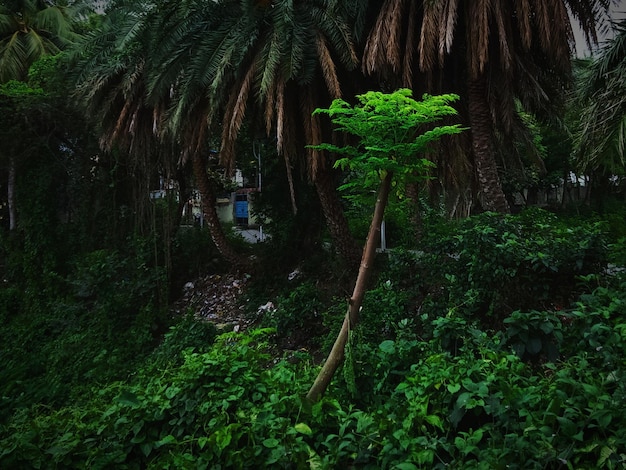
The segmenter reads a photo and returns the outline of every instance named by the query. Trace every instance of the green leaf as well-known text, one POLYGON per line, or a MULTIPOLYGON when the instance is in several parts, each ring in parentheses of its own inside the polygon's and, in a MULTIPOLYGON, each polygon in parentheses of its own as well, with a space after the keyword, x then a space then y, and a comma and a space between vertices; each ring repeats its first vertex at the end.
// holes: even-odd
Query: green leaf
POLYGON ((160 440, 154 443, 154 447, 157 448, 161 447, 165 445, 175 444, 177 441, 175 437, 173 435, 169 434, 160 440))
POLYGON ((268 438, 263 441, 263 445, 268 448, 273 448, 277 447, 280 443, 280 441, 274 438, 268 438))
POLYGON ((209 438, 205 436, 201 436, 203 437, 199 437, 197 441, 198 447, 202 450, 206 445, 209 441, 209 438))
POLYGON ((607 446, 604 446, 600 451, 600 456, 598 460, 598 468, 602 467, 607 460, 611 457, 615 451, 615 450, 607 446))
POLYGON ((447 391, 448 389, 449 393, 454 394, 458 392, 460 390, 461 386, 460 384, 448 384, 447 387, 447 391))
POLYGON ((576 424, 571 420, 567 418, 563 417, 557 417, 557 420, 563 432, 566 437, 572 437, 576 434, 577 428, 576 424))
POLYGON ((140 444, 140 448, 143 454, 147 457, 149 456, 153 449, 153 444, 149 442, 145 442, 145 443, 140 444))
POLYGON ((309 436, 311 436, 313 433, 311 429, 307 424, 303 423, 299 423, 294 426, 295 430, 299 433, 309 436))
POLYGON ((546 322, 548 321, 544 322, 540 325, 540 329, 546 334, 551 334, 554 330, 554 325, 550 322, 546 322))
POLYGON ((385 340, 379 345, 379 349, 385 353, 390 354, 394 354, 395 352, 395 344, 393 340, 385 340))
POLYGON ((440 417, 436 415, 429 415, 425 417, 425 421, 433 426, 443 430, 443 425, 442 421, 440 417))
POLYGON ((417 466, 411 463, 405 462, 407 463, 401 463, 394 466, 393 468, 399 470, 417 470, 418 468, 417 466))
POLYGON ((465 393, 460 394, 458 398, 457 399, 456 404, 459 408, 463 408, 466 406, 472 395, 472 394, 468 392, 463 392, 465 393))

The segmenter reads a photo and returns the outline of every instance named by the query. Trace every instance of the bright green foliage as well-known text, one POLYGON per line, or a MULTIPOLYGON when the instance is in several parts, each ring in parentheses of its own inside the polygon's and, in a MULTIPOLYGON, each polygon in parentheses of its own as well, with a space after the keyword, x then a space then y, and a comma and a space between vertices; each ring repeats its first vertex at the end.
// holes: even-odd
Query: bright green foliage
MULTIPOLYGON (((43 304, 36 321, 9 308, 0 319, 19 328, 2 331, 3 356, 0 380, 3 418, 0 428, 0 468, 187 468, 394 469, 590 468, 619 469, 626 463, 626 373, 623 359, 626 353, 625 274, 616 267, 610 275, 601 274, 606 251, 600 224, 564 221, 542 210, 516 216, 480 216, 459 224, 429 225, 432 238, 426 236, 422 252, 393 252, 379 267, 379 283, 365 298, 360 325, 350 337, 349 365, 313 407, 302 398, 317 370, 303 350, 283 361, 274 344, 277 335, 271 329, 217 337, 212 327, 188 317, 170 330, 151 356, 139 363, 151 340, 147 325, 152 319, 149 306, 134 316, 132 312, 149 303, 157 270, 148 269, 149 252, 127 259, 114 250, 97 250, 76 260, 74 271, 65 280, 66 298, 43 304), (537 301, 533 308, 512 310, 513 303, 531 297, 537 301), (578 289, 553 304, 565 283, 578 289), (51 369, 37 381, 27 379, 42 365, 51 369), (489 317, 490 302, 500 307, 489 317), (15 333, 25 339, 17 348, 15 333), (472 255, 487 265, 482 270, 472 255), (549 299, 536 294, 547 290, 549 299)), ((338 317, 315 292, 313 282, 305 281, 293 288, 293 295, 282 295, 273 321, 279 327, 297 330, 303 321, 308 333, 318 316, 297 317, 306 309, 319 309, 321 319, 338 317)), ((0 308, 24 301, 23 293, 13 288, 0 290, 0 308)), ((623 263, 623 243, 614 244, 611 261, 623 263)))
POLYGON ((459 133, 463 129, 458 125, 447 125, 431 128, 426 126, 448 116, 456 115, 456 110, 448 105, 459 97, 455 95, 423 96, 423 101, 417 101, 412 98, 412 91, 408 89, 401 89, 389 94, 373 91, 357 96, 359 104, 353 106, 341 99, 335 99, 328 109, 316 109, 315 114, 323 113, 328 114, 337 127, 336 131, 342 131, 357 137, 360 142, 355 146, 349 145, 341 147, 329 143, 313 147, 338 153, 346 156, 337 160, 334 166, 355 171, 364 174, 364 180, 359 179, 345 185, 345 189, 357 186, 365 189, 378 186, 382 173, 392 172, 399 181, 410 181, 426 177, 433 163, 418 155, 428 151, 428 144, 437 140, 446 135, 459 133))
POLYGON ((18 98, 22 99, 28 96, 39 96, 43 94, 43 90, 40 88, 31 88, 27 83, 15 80, 11 80, 7 82, 0 85, 0 93, 3 97, 18 98))

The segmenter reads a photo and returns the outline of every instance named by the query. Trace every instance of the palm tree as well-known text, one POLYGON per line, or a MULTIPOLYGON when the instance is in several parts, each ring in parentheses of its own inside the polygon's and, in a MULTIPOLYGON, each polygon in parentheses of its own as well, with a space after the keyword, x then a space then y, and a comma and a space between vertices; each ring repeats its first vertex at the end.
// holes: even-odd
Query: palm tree
POLYGON ((151 91, 159 95, 172 88, 174 105, 170 125, 175 135, 184 136, 189 155, 193 158, 209 130, 221 126, 220 160, 223 166, 230 170, 234 168, 236 142, 246 117, 268 135, 275 136, 278 153, 284 158, 286 175, 290 182, 292 207, 297 212, 293 175, 294 167, 305 168, 315 184, 330 231, 340 251, 346 259, 358 264, 359 251, 350 234, 334 185, 332 164, 322 152, 313 149, 305 150, 304 144, 319 144, 322 140, 323 126, 312 111, 342 95, 340 73, 356 68, 357 57, 351 20, 360 12, 358 1, 340 2, 330 0, 268 1, 217 1, 209 8, 192 1, 184 4, 185 14, 171 15, 172 21, 163 30, 162 40, 155 49, 161 53, 154 61, 161 64, 151 84, 151 91))
POLYGON ((577 134, 575 155, 578 168, 584 173, 602 172, 608 175, 626 173, 626 20, 622 20, 614 26, 614 37, 606 43, 580 76, 575 100, 578 106, 582 105, 580 129, 577 134))
MULTIPOLYGON (((171 20, 170 14, 176 10, 177 2, 147 1, 118 1, 109 12, 101 28, 90 35, 83 47, 86 51, 79 60, 77 69, 84 71, 76 77, 77 93, 89 114, 100 127, 100 145, 105 151, 120 150, 129 156, 128 164, 145 178, 134 199, 139 202, 138 210, 142 207, 141 203, 148 195, 149 178, 156 168, 163 168, 168 175, 180 174, 180 168, 187 163, 190 146, 180 145, 188 136, 169 133, 166 120, 176 80, 172 81, 158 93, 148 91, 149 75, 152 71, 155 56, 154 45, 164 23, 171 20)), ((195 180, 202 197, 202 209, 212 240, 224 259, 232 265, 250 270, 250 260, 232 247, 219 221, 215 205, 215 189, 206 169, 205 157, 207 150, 205 140, 198 138, 192 152, 195 180)))
MULTIPOLYGON (((589 42, 597 41, 596 22, 600 15, 608 6, 609 1, 539 0, 445 0, 435 1, 413 0, 386 0, 381 7, 365 46, 363 68, 366 74, 381 76, 386 82, 432 93, 455 92, 464 98, 461 108, 465 123, 471 127, 471 138, 462 152, 453 153, 465 157, 453 165, 452 172, 471 164, 474 170, 482 206, 487 210, 507 212, 509 207, 502 188, 497 165, 507 164, 506 159, 497 159, 495 154, 496 134, 507 140, 514 134, 524 133, 524 125, 516 111, 519 103, 523 110, 542 115, 554 115, 559 107, 563 91, 571 79, 570 62, 574 44, 570 15, 579 22, 589 42)), ((446 171, 445 157, 440 154, 438 164, 441 170, 446 171)), ((456 181, 462 187, 471 186, 472 181, 456 181)))
POLYGON ((55 55, 76 41, 80 37, 74 31, 74 11, 68 7, 60 6, 58 2, 37 0, 2 0, 0 4, 0 84, 10 80, 26 81, 29 67, 42 56, 49 55, 55 55))
MULTIPOLYGON (((37 0, 1 0, 0 5, 0 83, 5 83, 11 80, 26 81, 28 77, 28 71, 31 65, 43 56, 56 54, 77 40, 79 36, 74 31, 74 18, 72 9, 58 5, 57 2, 37 0)), ((17 161, 13 155, 8 155, 8 192, 9 224, 11 230, 16 228, 17 218, 15 202, 15 185, 17 161)))

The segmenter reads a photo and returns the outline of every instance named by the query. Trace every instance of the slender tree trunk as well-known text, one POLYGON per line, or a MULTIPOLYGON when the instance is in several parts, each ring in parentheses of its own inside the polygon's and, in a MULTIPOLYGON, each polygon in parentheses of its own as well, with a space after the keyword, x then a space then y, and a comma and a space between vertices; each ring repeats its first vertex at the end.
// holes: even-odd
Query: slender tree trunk
POLYGON ((344 358, 345 348, 349 335, 349 331, 357 325, 361 306, 371 272, 380 236, 381 225, 386 207, 391 186, 392 174, 388 172, 380 186, 368 235, 363 251, 357 279, 352 296, 349 301, 347 311, 340 331, 328 357, 307 395, 307 399, 312 402, 317 402, 325 392, 334 374, 344 358))
POLYGON ((474 160, 480 188, 482 195, 481 201, 484 209, 504 213, 509 213, 510 209, 502 189, 501 183, 498 175, 497 166, 492 146, 491 115, 487 100, 486 79, 482 73, 478 78, 470 79, 468 85, 468 102, 474 160))
POLYGON ((333 174, 331 169, 324 170, 320 169, 315 180, 315 186, 320 201, 324 216, 332 238, 340 254, 349 266, 358 266, 360 255, 360 251, 349 229, 347 221, 345 217, 342 204, 333 181, 333 174))
POLYGON ((194 152, 193 159, 193 168, 197 186, 200 193, 202 212, 209 229, 210 234, 214 244, 226 261, 239 268, 247 270, 252 270, 252 264, 248 259, 236 252, 227 239, 219 220, 215 206, 216 200, 214 188, 210 180, 207 175, 205 162, 200 154, 194 152))
POLYGON ((9 168, 7 189, 7 193, 9 216, 9 230, 15 230, 17 225, 17 213, 15 201, 16 172, 16 162, 14 157, 9 157, 9 168))

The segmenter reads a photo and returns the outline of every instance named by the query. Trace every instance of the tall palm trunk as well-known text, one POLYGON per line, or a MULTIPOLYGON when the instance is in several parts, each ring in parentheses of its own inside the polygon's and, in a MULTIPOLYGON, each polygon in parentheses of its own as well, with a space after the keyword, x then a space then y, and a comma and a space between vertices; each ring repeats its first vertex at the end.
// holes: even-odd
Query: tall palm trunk
POLYGON ((491 115, 487 99, 486 78, 483 72, 479 77, 470 79, 468 85, 468 103, 474 161, 482 196, 481 202, 485 210, 503 213, 509 213, 510 209, 502 189, 501 183, 498 175, 497 166, 492 146, 491 115))
POLYGON ((212 183, 208 177, 205 163, 201 156, 198 152, 194 152, 193 159, 193 168, 197 186, 200 193, 202 212, 209 229, 210 234, 213 242, 220 253, 226 261, 239 268, 246 270, 250 270, 253 268, 252 264, 248 259, 236 252, 227 239, 219 220, 215 206, 216 200, 215 192, 212 183))
POLYGON ((360 251, 349 229, 346 217, 345 217, 342 204, 333 181, 333 174, 331 169, 319 169, 315 181, 315 186, 330 234, 340 254, 349 266, 358 266, 360 258, 360 251))

